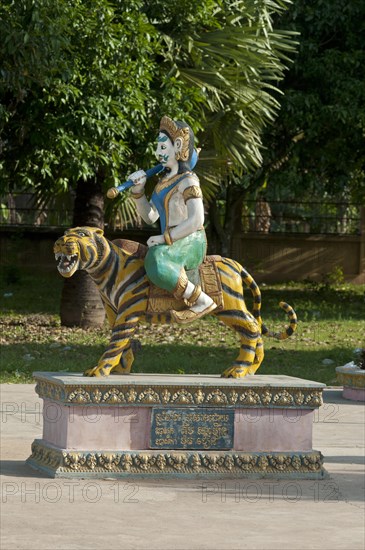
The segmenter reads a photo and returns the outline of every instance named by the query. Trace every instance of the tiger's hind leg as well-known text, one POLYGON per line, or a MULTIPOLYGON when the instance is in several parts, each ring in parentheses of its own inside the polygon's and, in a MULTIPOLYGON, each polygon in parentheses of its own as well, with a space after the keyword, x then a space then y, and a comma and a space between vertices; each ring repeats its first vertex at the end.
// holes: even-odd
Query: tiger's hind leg
POLYGON ((256 320, 249 312, 235 311, 226 311, 219 314, 220 319, 237 332, 240 336, 241 343, 240 348, 239 355, 231 366, 223 372, 221 376, 227 378, 242 378, 248 375, 254 374, 261 364, 263 359, 263 349, 260 326, 256 320))
POLYGON ((257 371, 261 364, 264 358, 264 350, 263 341, 261 337, 259 338, 256 346, 255 357, 254 361, 252 365, 248 370, 248 374, 253 375, 257 371))

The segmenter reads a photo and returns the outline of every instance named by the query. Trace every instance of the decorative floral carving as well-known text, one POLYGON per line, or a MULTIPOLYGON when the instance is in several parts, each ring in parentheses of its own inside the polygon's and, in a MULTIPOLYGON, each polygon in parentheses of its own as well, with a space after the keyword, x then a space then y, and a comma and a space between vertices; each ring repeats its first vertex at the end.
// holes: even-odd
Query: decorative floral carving
POLYGON ((251 389, 249 389, 241 395, 240 402, 246 405, 255 405, 260 403, 260 397, 257 392, 251 389))
POLYGON ((133 461, 136 466, 140 469, 144 470, 148 470, 150 466, 151 455, 145 453, 141 453, 139 454, 134 454, 133 457, 133 461))
POLYGON ((255 466, 257 461, 257 457, 250 455, 238 455, 240 456, 235 455, 236 463, 242 470, 252 470, 255 466))
POLYGON ((126 393, 126 394, 125 398, 127 403, 133 403, 136 401, 138 393, 137 392, 134 388, 130 388, 126 393))
POLYGON ((304 393, 301 391, 297 391, 299 392, 295 392, 293 396, 294 398, 294 400, 297 405, 301 405, 304 403, 305 397, 304 393))
POLYGON ((78 405, 106 403, 110 405, 118 405, 126 403, 132 403, 136 406, 152 405, 161 403, 165 405, 172 404, 178 404, 182 406, 200 405, 204 403, 217 406, 243 404, 248 407, 255 407, 259 406, 268 407, 299 407, 316 408, 322 405, 322 388, 312 388, 284 387, 280 388, 240 386, 238 381, 236 386, 214 386, 200 387, 189 385, 178 385, 173 388, 160 385, 145 386, 141 385, 131 386, 127 384, 112 387, 102 384, 98 385, 72 386, 58 386, 54 383, 42 380, 37 383, 36 390, 40 397, 78 405))
POLYGON ((76 452, 68 453, 64 452, 66 453, 63 453, 64 463, 67 466, 72 470, 79 470, 80 466, 84 466, 86 463, 86 456, 76 452))
POLYGON ((296 455, 292 457, 292 465, 295 470, 299 470, 300 469, 302 464, 301 461, 300 457, 297 455, 296 455))
POLYGON ((284 406, 289 406, 293 404, 293 399, 294 401, 293 395, 289 393, 286 389, 279 391, 275 396, 274 395, 273 402, 274 404, 284 406))
POLYGON ((208 394, 208 395, 206 399, 206 402, 213 405, 218 405, 220 406, 224 404, 227 404, 227 396, 219 389, 217 389, 208 394))
POLYGON ((166 389, 168 388, 164 388, 161 393, 161 399, 162 403, 166 404, 170 402, 171 394, 171 392, 166 389))
POLYGON ((101 402, 103 394, 102 393, 97 387, 96 390, 92 392, 91 393, 91 400, 93 403, 97 403, 97 404, 101 402))
POLYGON ((268 456, 262 455, 258 457, 257 462, 258 467, 263 471, 266 471, 269 465, 269 461, 267 457, 268 456))
POLYGON ((124 454, 121 456, 120 463, 119 463, 123 471, 129 471, 131 468, 133 464, 133 461, 131 455, 127 454, 124 454))
POLYGON ((234 461, 233 457, 228 455, 224 459, 224 465, 225 469, 229 471, 233 469, 234 465, 234 461))
POLYGON ((86 460, 86 464, 89 469, 94 470, 97 465, 97 458, 95 454, 93 453, 91 453, 87 455, 86 460))
POLYGON ((165 456, 161 454, 159 454, 156 459, 156 465, 159 469, 160 470, 164 470, 166 466, 167 462, 165 456))
POLYGON ((91 398, 89 393, 85 390, 81 388, 79 388, 69 394, 69 399, 68 397, 69 402, 80 404, 84 404, 89 403, 91 402, 91 398))
POLYGON ((184 389, 180 390, 173 395, 171 401, 172 403, 185 405, 188 404, 192 404, 195 402, 191 393, 184 389))
POLYGON ((272 398, 272 394, 268 389, 264 389, 264 390, 261 395, 261 403, 265 406, 269 405, 271 402, 272 398))
POLYGON ((290 465, 292 460, 290 456, 284 455, 278 455, 272 456, 274 455, 269 455, 269 457, 270 465, 274 467, 276 469, 282 471, 287 470, 290 465))
POLYGON ((97 456, 100 467, 101 466, 107 470, 109 471, 114 469, 119 465, 120 459, 121 457, 116 454, 106 453, 98 453, 97 456))
POLYGON ((225 458, 221 456, 216 454, 208 455, 209 454, 205 455, 202 455, 202 464, 208 468, 210 470, 218 470, 224 463, 225 458))
POLYGON ((153 404, 160 403, 160 398, 157 392, 152 389, 153 388, 149 388, 143 392, 139 395, 138 401, 145 404, 153 404))
POLYGON ((314 471, 320 469, 322 464, 322 457, 317 454, 313 453, 306 455, 303 458, 303 465, 305 465, 309 470, 314 471))
POLYGON ((49 447, 41 441, 37 440, 32 444, 32 453, 28 461, 36 467, 43 467, 55 472, 75 473, 89 472, 98 476, 109 472, 134 475, 139 473, 150 474, 194 474, 224 473, 236 476, 255 474, 289 475, 308 474, 322 475, 322 455, 316 451, 308 453, 249 453, 233 451, 199 452, 186 451, 182 452, 160 452, 156 454, 152 452, 112 452, 108 453, 78 452, 67 452, 49 447))
POLYGON ((318 407, 322 405, 322 394, 318 392, 314 392, 311 394, 309 394, 305 400, 305 404, 308 405, 315 407, 318 407))
POLYGON ((103 397, 103 401, 104 403, 113 404, 119 404, 125 402, 125 399, 123 394, 119 389, 115 388, 111 388, 110 390, 105 393, 103 397))
POLYGON ((198 404, 200 404, 204 402, 205 396, 204 392, 200 389, 198 389, 194 394, 195 403, 198 404))
POLYGON ((193 470, 199 470, 199 469, 201 465, 201 459, 198 453, 194 453, 191 458, 191 466, 193 470))
POLYGON ((168 454, 167 457, 167 462, 170 466, 176 470, 181 470, 186 466, 188 462, 188 458, 186 454, 180 453, 177 453, 173 454, 168 454))
POLYGON ((238 400, 239 396, 238 392, 234 390, 233 390, 229 392, 228 396, 228 400, 230 404, 236 404, 237 400, 238 400))

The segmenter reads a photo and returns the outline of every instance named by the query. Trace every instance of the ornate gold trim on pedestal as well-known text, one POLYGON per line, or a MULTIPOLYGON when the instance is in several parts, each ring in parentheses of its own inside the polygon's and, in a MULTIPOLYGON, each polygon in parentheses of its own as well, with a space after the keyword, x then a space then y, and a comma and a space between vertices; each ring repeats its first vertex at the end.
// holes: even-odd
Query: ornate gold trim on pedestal
POLYGON ((337 367, 336 370, 337 381, 345 387, 360 389, 365 389, 365 371, 356 366, 351 368, 341 367, 337 367))
POLYGON ((242 387, 204 386, 183 386, 177 384, 173 386, 153 385, 124 385, 112 386, 112 379, 110 385, 100 384, 86 385, 62 385, 46 380, 37 380, 36 391, 40 397, 66 404, 85 405, 130 405, 137 406, 168 405, 190 406, 194 405, 205 406, 220 406, 280 408, 304 408, 312 409, 320 407, 323 403, 322 398, 322 388, 299 387, 257 387, 253 384, 249 387, 242 387))
POLYGON ((316 478, 325 477, 326 473, 323 467, 323 457, 319 451, 291 453, 276 452, 264 453, 254 453, 231 451, 131 451, 127 452, 119 451, 104 452, 80 451, 69 451, 50 447, 40 440, 35 440, 32 445, 32 453, 27 462, 31 466, 55 477, 82 477, 87 475, 95 478, 108 476, 121 477, 125 475, 176 476, 180 474, 184 477, 211 476, 215 474, 236 477, 248 477, 252 476, 269 477, 293 477, 298 478, 312 477, 316 478))

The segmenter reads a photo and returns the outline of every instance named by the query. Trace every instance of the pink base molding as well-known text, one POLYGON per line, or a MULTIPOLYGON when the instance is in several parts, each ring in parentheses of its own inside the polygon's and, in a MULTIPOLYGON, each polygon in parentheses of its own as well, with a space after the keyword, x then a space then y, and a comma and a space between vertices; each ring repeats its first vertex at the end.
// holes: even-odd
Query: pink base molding
POLYGON ((356 401, 365 401, 365 389, 361 388, 344 387, 343 390, 343 394, 342 394, 345 399, 356 401))

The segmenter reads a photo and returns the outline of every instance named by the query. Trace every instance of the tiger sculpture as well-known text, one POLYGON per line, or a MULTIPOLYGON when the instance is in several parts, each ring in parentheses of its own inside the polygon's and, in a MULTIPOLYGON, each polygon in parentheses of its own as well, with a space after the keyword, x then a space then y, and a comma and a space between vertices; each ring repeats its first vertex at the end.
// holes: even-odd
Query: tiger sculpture
MULTIPOLYGON (((58 271, 64 277, 69 278, 78 270, 85 270, 95 282, 102 298, 112 333, 109 345, 99 360, 98 365, 85 371, 84 376, 107 376, 112 372, 122 374, 130 373, 134 358, 131 339, 140 320, 155 323, 172 323, 171 315, 167 308, 165 312, 156 314, 149 312, 148 306, 151 286, 144 269, 143 251, 146 247, 132 241, 124 240, 112 242, 105 238, 101 229, 89 227, 77 227, 68 230, 55 243, 54 250, 58 271)), ((295 311, 286 303, 280 301, 280 307, 284 309, 290 320, 289 326, 282 333, 273 333, 263 324, 260 313, 261 305, 261 295, 258 286, 248 272, 237 262, 228 258, 212 257, 215 263, 222 291, 222 306, 211 313, 238 333, 240 340, 240 350, 238 356, 231 366, 222 373, 222 377, 242 378, 247 375, 253 375, 261 365, 264 355, 262 334, 282 340, 292 335, 298 325, 295 311), (243 295, 245 286, 249 288, 254 298, 253 313, 248 312, 243 295)))

